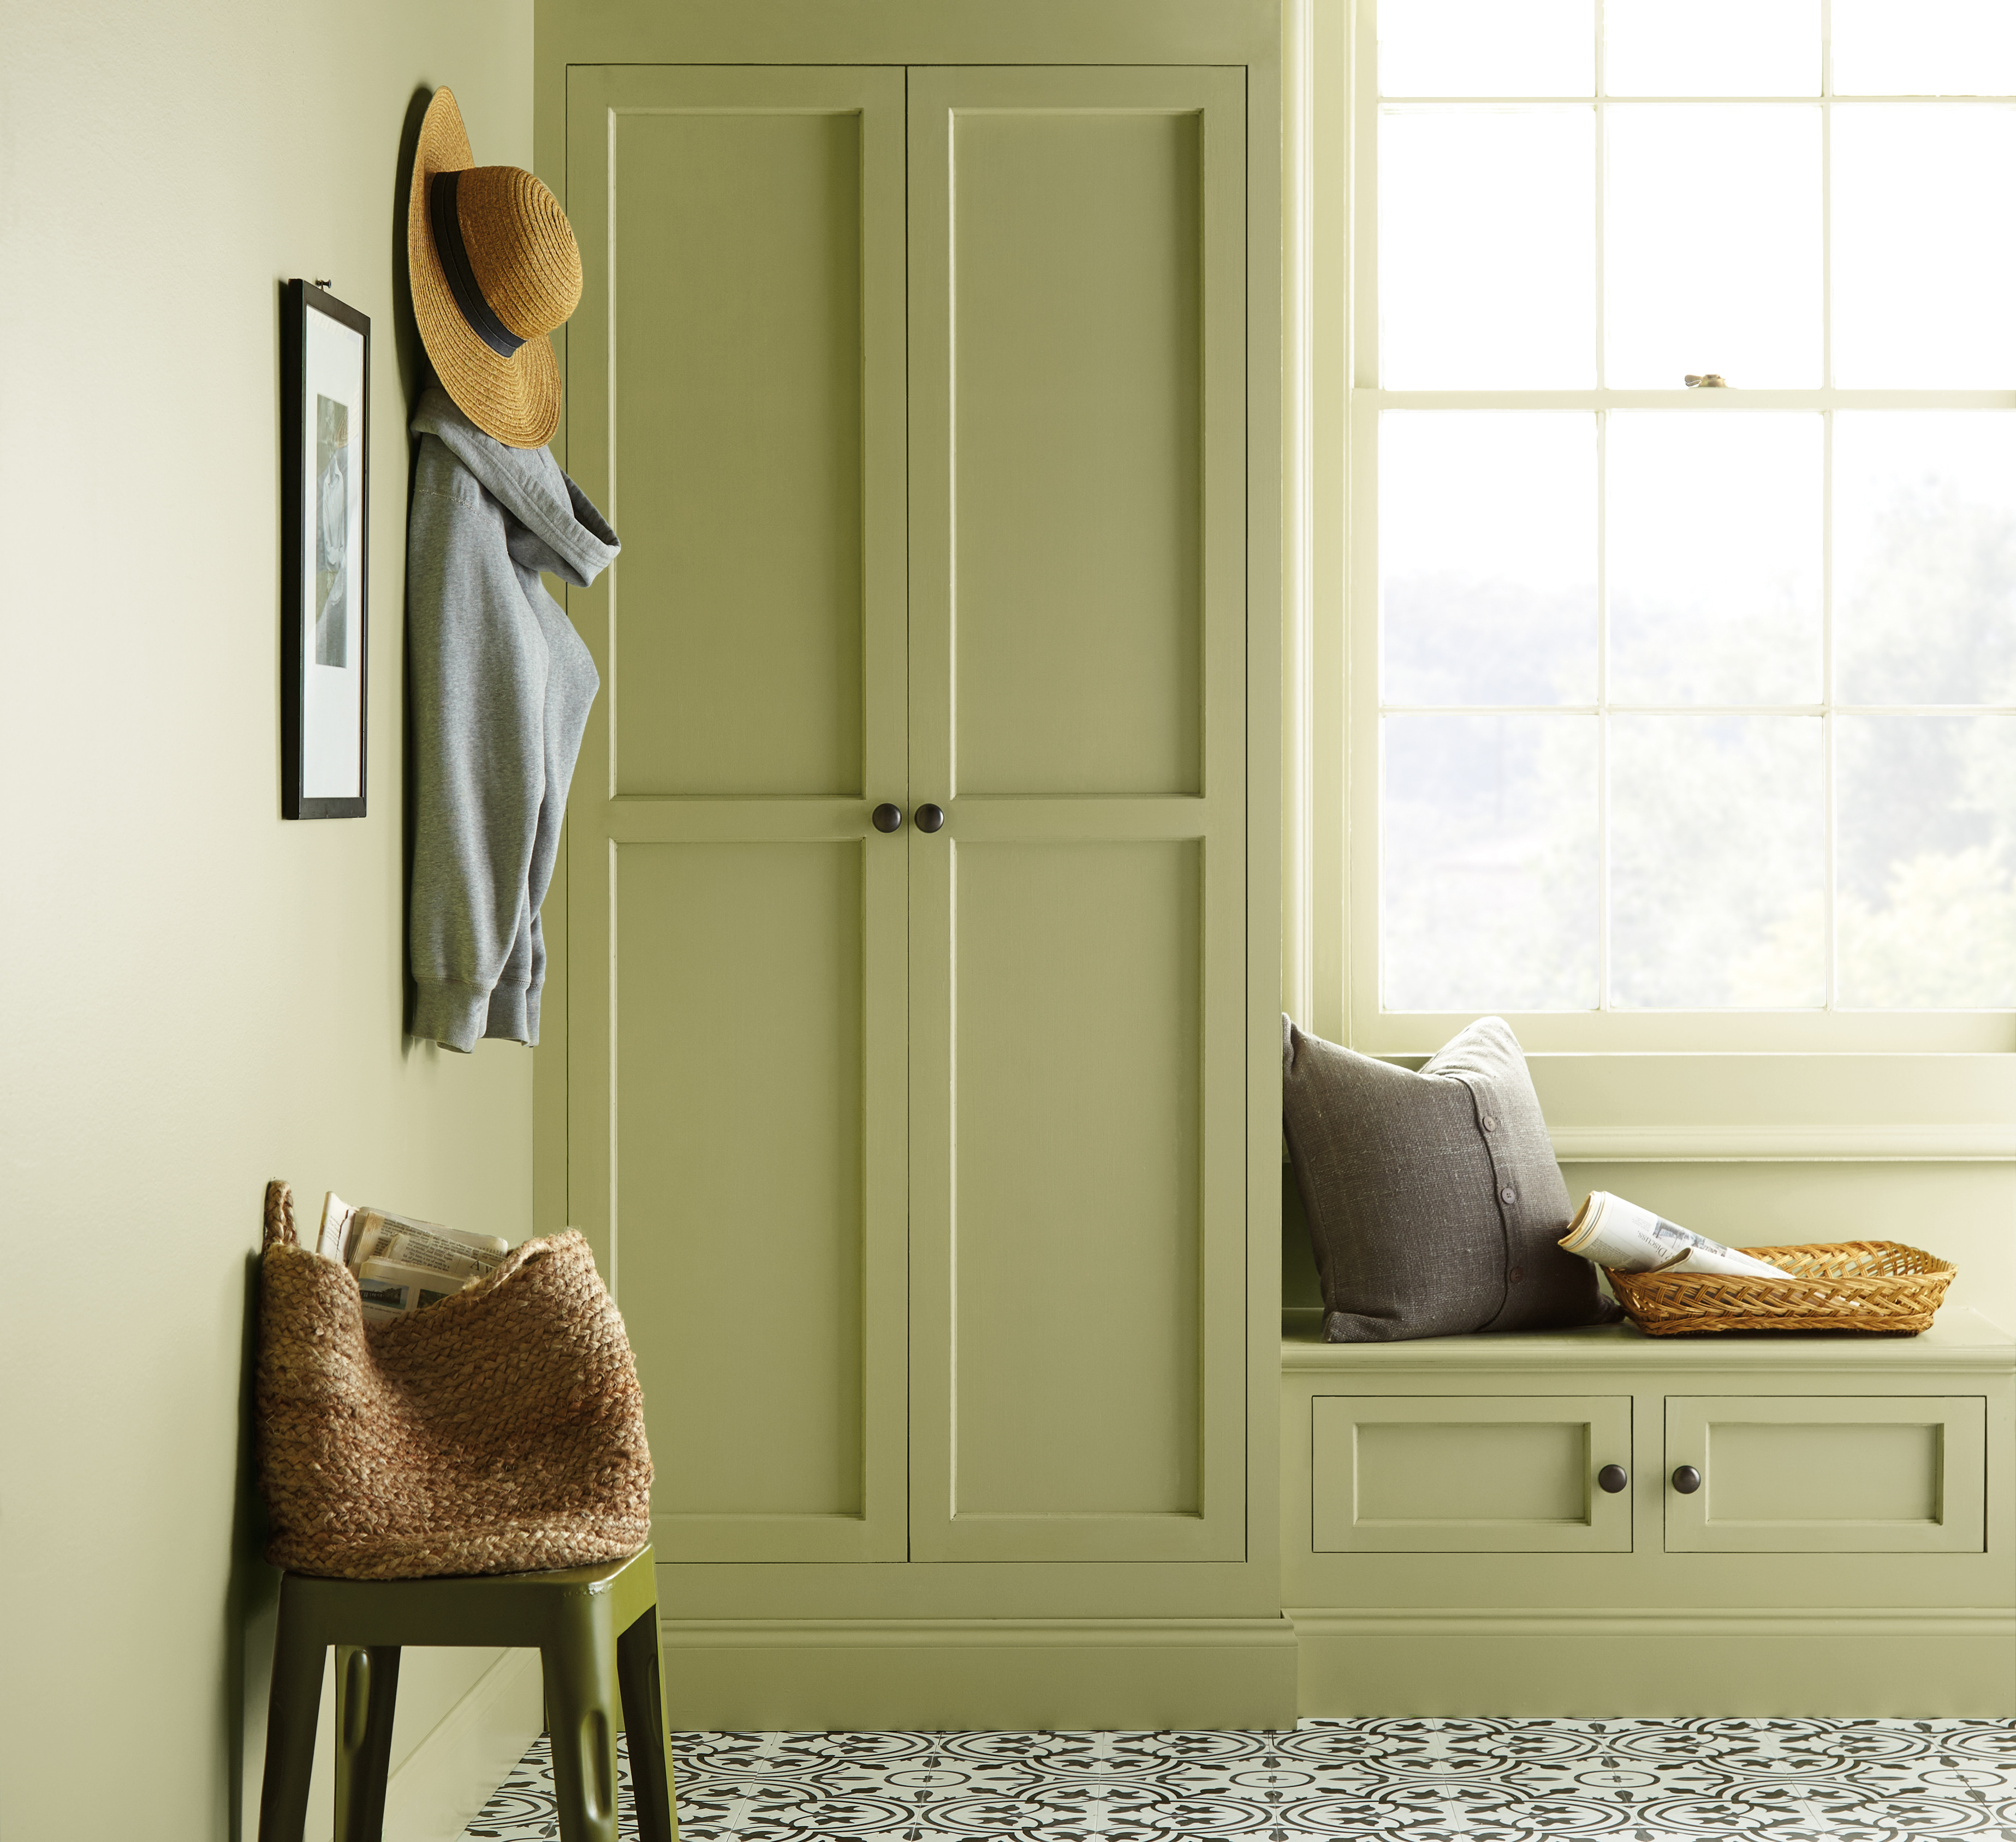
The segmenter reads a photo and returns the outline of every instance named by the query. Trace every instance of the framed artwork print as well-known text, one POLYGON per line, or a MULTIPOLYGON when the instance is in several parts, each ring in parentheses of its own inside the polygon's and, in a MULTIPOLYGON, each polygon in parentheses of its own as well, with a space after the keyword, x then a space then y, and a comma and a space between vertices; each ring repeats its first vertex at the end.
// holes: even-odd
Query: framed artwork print
POLYGON ((297 279, 284 284, 282 341, 283 438, 282 754, 283 817, 292 819, 364 817, 365 802, 369 320, 311 282, 297 279))

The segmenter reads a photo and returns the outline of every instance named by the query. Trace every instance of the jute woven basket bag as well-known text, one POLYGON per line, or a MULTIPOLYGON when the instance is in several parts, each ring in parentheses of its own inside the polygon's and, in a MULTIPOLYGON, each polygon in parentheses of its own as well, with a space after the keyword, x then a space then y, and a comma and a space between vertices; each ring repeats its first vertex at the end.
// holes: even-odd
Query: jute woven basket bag
POLYGON ((1867 1241, 1745 1249, 1760 1260, 1784 1268, 1791 1277, 1606 1271, 1619 1301, 1638 1328, 1651 1335, 1773 1329, 1915 1333, 1928 1329, 1957 1269, 1924 1250, 1890 1242, 1867 1241))
POLYGON ((297 1572, 362 1580, 490 1574, 581 1566, 632 1556, 649 1542, 651 1469, 635 1364, 621 1319, 578 1232, 527 1241, 482 1282, 410 1317, 366 1327, 355 1279, 344 1265, 298 1245, 288 1186, 275 1182, 267 1191, 256 1404, 261 1477, 271 1528, 267 1560, 297 1572))

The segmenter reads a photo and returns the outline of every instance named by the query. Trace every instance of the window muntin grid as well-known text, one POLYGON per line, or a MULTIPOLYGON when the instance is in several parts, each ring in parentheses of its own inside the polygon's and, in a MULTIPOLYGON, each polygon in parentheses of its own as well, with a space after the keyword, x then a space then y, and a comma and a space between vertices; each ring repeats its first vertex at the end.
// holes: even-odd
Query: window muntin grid
MULTIPOLYGON (((1588 197, 1592 235, 1586 284, 1587 310, 1575 330, 1588 342, 1589 381, 1580 385, 1546 385, 1517 379, 1507 388, 1503 373, 1495 381, 1401 390, 1381 388, 1377 377, 1383 331, 1378 322, 1380 239, 1359 234, 1354 351, 1353 447, 1355 455, 1354 542, 1359 553, 1358 595, 1370 587, 1377 605, 1381 575, 1375 564, 1366 580, 1366 552, 1377 549, 1372 534, 1388 534, 1379 513, 1381 430, 1403 426, 1396 418, 1528 415, 1540 411, 1587 424, 1595 456, 1593 488, 1595 534, 1591 574, 1594 684, 1589 693, 1530 698, 1517 692, 1482 697, 1471 686, 1453 696, 1438 697, 1413 685, 1405 698, 1393 693, 1391 637, 1381 616, 1382 642, 1373 662, 1380 689, 1376 697, 1379 742, 1371 767, 1377 789, 1378 844, 1370 864, 1359 851, 1359 874, 1370 869, 1384 882, 1391 836, 1395 815, 1388 743, 1417 719, 1437 717, 1503 721, 1516 718, 1583 721, 1594 729, 1594 991, 1589 1004, 1531 1002, 1535 978, 1514 991, 1503 980, 1496 991, 1442 991, 1426 1002, 1395 1004, 1386 1002, 1392 970, 1402 958, 1386 925, 1392 916, 1383 887, 1376 918, 1381 935, 1376 994, 1379 1009, 1419 1013, 1495 1008, 1511 1013, 1584 1009, 1599 1012, 1618 1009, 1697 1010, 1718 1008, 1831 1011, 1859 1007, 1840 988, 1841 833, 1838 821, 1844 725, 1860 754, 1868 754, 1869 724, 1856 729, 1858 719, 1916 719, 1931 727, 2000 721, 2000 733, 2016 734, 2016 687, 1966 703, 1951 700, 1950 683, 1931 697, 1906 698, 1891 685, 1889 701, 1868 696, 1868 671, 1863 671, 1859 700, 1849 701, 1837 679, 1833 574, 1835 561, 1834 461, 1838 416, 1863 418, 1864 412, 1950 410, 1983 417, 1999 424, 2016 403, 2016 394, 1999 386, 2016 380, 2016 342, 1987 387, 1841 388, 1834 382, 1833 300, 1826 286, 1835 221, 1831 192, 1834 116, 1839 110, 1925 106, 1921 99, 1859 97, 1851 103, 1839 99, 1829 79, 1826 56, 1816 55, 1814 81, 1804 92, 1758 93, 1769 86, 1754 84, 1750 95, 1672 95, 1648 102, 1641 92, 1627 102, 1600 82, 1607 60, 1601 9, 1583 7, 1590 23, 1588 64, 1595 77, 1579 94, 1492 99, 1477 93, 1409 94, 1397 110, 1374 94, 1361 93, 1361 121, 1370 117, 1374 131, 1359 136, 1359 202, 1362 216, 1381 198, 1380 160, 1387 122, 1462 113, 1504 117, 1540 111, 1555 124, 1578 110, 1587 122, 1591 143, 1588 197), (1818 142, 1814 206, 1818 330, 1816 379, 1809 385, 1783 385, 1768 390, 1747 388, 1700 393, 1636 382, 1629 388, 1612 388, 1607 382, 1610 351, 1604 319, 1611 278, 1606 274, 1604 196, 1611 149, 1605 122, 1614 103, 1645 116, 1662 107, 1728 113, 1746 108, 1811 118, 1818 142), (1629 430, 1632 416, 1647 424, 1679 417, 1688 420, 1668 426, 1726 430, 1729 416, 1770 417, 1777 424, 1804 423, 1816 431, 1818 521, 1813 571, 1820 682, 1802 694, 1781 683, 1775 696, 1682 696, 1665 700, 1645 696, 1641 685, 1635 700, 1618 695, 1611 654, 1618 607, 1608 581, 1615 538, 1610 455, 1613 430, 1629 430), (1719 723, 1737 727, 1772 718, 1818 732, 1819 786, 1816 803, 1822 883, 1819 979, 1809 998, 1750 991, 1660 995, 1636 1006, 1620 1002, 1622 968, 1614 950, 1613 921, 1619 877, 1615 752, 1621 740, 1636 749, 1661 717, 1673 719, 1669 727, 1719 723)), ((1997 110, 2016 131, 2016 112, 2008 96, 1991 96, 1933 106, 1997 110)), ((1934 998, 1907 993, 1877 1000, 1877 1008, 1949 1008, 1934 998)), ((1957 1008, 1987 1009, 1978 995, 1957 1008)), ((1531 8, 1499 8, 1499 13, 1530 14, 1531 8)), ((1794 5, 1776 9, 1787 16, 1802 10, 1794 5)), ((2011 998, 1996 991, 1995 1005, 2007 1005, 2011 998)), ((1373 63, 1360 51, 1361 74, 1373 63)), ((1561 53, 1563 41, 1557 31, 1553 49, 1561 53)))

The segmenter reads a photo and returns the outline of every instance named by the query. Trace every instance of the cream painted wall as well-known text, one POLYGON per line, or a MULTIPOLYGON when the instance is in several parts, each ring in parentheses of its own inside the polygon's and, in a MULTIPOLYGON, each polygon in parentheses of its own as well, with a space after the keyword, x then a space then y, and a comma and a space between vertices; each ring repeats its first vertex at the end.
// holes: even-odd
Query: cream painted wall
MULTIPOLYGON (((11 1841, 249 1835, 255 1808, 273 1575, 257 1560, 240 1437, 248 1276, 265 1178, 289 1177, 310 1215, 326 1188, 519 1237, 530 1229, 531 1057, 502 1044, 461 1059, 402 1036, 401 591, 411 361, 394 358, 394 169, 410 99, 422 85, 455 88, 481 160, 531 165, 531 0, 347 0, 342 6, 225 0, 0 0, 0 786, 6 818, 0 930, 0 1832, 11 1841), (278 818, 278 282, 320 275, 373 318, 370 817, 291 825, 278 818)), ((416 1659, 397 1745, 406 1751, 494 1655, 416 1659)))

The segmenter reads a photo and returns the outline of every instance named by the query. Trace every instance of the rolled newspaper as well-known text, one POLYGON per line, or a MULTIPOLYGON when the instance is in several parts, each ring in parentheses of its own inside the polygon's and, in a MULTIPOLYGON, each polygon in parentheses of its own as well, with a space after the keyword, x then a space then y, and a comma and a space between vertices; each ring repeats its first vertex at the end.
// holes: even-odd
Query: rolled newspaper
POLYGON ((394 1261, 367 1258, 360 1263, 358 1272, 362 1314, 368 1323, 380 1323, 435 1304, 475 1279, 459 1280, 427 1269, 394 1261))
POLYGON ((1598 1265, 1631 1272, 1668 1271, 1731 1275, 1790 1276, 1783 1269, 1687 1230, 1608 1192, 1593 1192, 1579 1208, 1560 1244, 1563 1249, 1598 1265))
POLYGON ((349 1204, 331 1192, 326 1198, 317 1250, 348 1265, 358 1279, 363 1315, 368 1322, 378 1323, 434 1304, 497 1269, 509 1250, 506 1240, 349 1204))

